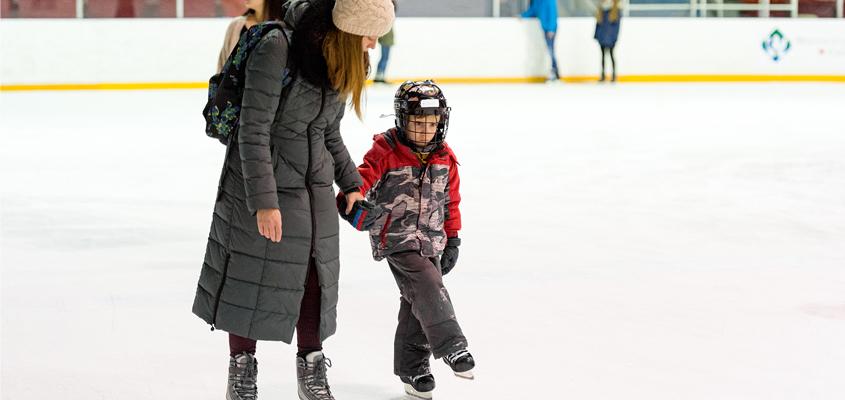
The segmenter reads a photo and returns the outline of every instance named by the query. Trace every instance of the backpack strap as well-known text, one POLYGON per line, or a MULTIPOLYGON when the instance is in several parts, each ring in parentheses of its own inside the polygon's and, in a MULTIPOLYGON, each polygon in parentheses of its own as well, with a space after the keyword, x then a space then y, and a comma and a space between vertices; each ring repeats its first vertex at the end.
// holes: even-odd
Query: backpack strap
POLYGON ((235 47, 230 53, 220 72, 211 77, 209 81, 208 99, 203 111, 203 115, 206 121, 205 131, 208 136, 219 140, 224 144, 228 144, 230 137, 238 128, 247 63, 251 54, 265 35, 274 30, 281 29, 281 25, 277 23, 263 23, 252 27, 241 35, 235 47))
POLYGON ((278 109, 284 109, 284 104, 286 104, 293 82, 296 77, 296 63, 292 62, 291 53, 291 42, 288 35, 287 29, 283 28, 280 31, 288 46, 286 64, 282 80, 282 90, 280 96, 280 98, 275 115, 278 114, 278 109))

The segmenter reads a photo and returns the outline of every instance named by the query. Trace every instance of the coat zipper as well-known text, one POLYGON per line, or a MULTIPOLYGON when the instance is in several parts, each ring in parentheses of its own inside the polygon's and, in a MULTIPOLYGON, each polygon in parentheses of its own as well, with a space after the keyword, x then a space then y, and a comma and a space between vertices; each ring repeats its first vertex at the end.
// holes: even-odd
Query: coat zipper
MULTIPOLYGON (((213 310, 211 325, 211 331, 214 331, 220 302, 227 275, 228 268, 231 256, 231 251, 228 247, 226 250, 226 256, 224 260, 223 269, 220 284, 217 290, 215 298, 215 302, 213 310)), ((234 144, 231 140, 237 140, 234 136, 229 139, 230 141, 227 146, 224 164, 224 170, 220 178, 217 197, 215 201, 216 202, 221 200, 223 193, 223 185, 226 175, 228 175, 228 164, 234 144)), ((232 227, 230 222, 228 225, 227 241, 231 240, 232 227)), ((231 201, 229 207, 229 215, 231 215, 234 207, 234 201, 231 201)))
MULTIPOLYGON (((227 272, 231 256, 231 252, 227 252, 224 264, 222 275, 221 282, 218 288, 215 298, 215 304, 212 318, 211 327, 211 331, 214 331, 215 329, 216 320, 222 293, 227 276, 227 272)), ((231 235, 231 229, 230 232, 231 235)))
POLYGON ((319 118, 323 111, 325 106, 325 87, 321 87, 321 103, 320 108, 316 116, 308 125, 306 129, 308 153, 305 181, 306 189, 309 199, 309 204, 310 208, 312 233, 311 234, 310 257, 315 257, 316 233, 316 216, 314 210, 313 194, 311 186, 312 160, 312 127, 315 121, 319 118))
MULTIPOLYGON (((211 331, 215 330, 216 321, 223 289, 227 278, 229 264, 231 257, 231 251, 228 247, 226 250, 226 256, 224 260, 222 275, 220 284, 215 297, 215 303, 212 318, 211 327, 211 331)), ((232 228, 232 222, 230 221, 228 225, 227 242, 231 242, 232 228)), ((234 207, 234 201, 231 201, 229 207, 229 215, 231 215, 234 207)))
POLYGON ((424 201, 423 200, 423 188, 425 176, 427 175, 427 171, 429 167, 429 163, 425 163, 421 172, 419 179, 419 196, 420 194, 417 225, 417 230, 420 230, 420 223, 422 219, 424 201))

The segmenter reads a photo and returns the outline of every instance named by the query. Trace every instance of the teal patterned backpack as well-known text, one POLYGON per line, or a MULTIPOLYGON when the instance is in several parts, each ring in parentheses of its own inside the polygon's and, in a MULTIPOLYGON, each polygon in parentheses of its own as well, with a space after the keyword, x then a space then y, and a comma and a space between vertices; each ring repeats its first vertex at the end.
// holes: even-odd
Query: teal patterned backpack
MULTIPOLYGON (((243 35, 229 56, 220 73, 216 74, 210 78, 209 82, 207 103, 203 110, 203 114, 206 121, 206 134, 210 137, 218 139, 224 144, 228 144, 238 128, 245 81, 245 72, 248 58, 252 51, 265 35, 275 30, 281 30, 286 42, 288 38, 280 23, 274 21, 258 24, 252 27, 243 35)), ((284 77, 289 79, 290 75, 284 77)))

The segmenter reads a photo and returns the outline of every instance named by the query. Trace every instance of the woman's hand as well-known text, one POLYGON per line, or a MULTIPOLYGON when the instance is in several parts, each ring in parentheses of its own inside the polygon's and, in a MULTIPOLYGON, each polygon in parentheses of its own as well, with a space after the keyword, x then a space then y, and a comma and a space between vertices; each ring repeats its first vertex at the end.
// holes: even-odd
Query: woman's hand
POLYGON ((258 228, 261 235, 274 243, 280 242, 282 237, 282 221, 281 214, 279 209, 259 209, 256 215, 258 228))
POLYGON ((365 200, 364 196, 359 192, 350 192, 352 193, 345 194, 347 207, 344 214, 349 215, 352 210, 353 206, 356 201, 365 200))

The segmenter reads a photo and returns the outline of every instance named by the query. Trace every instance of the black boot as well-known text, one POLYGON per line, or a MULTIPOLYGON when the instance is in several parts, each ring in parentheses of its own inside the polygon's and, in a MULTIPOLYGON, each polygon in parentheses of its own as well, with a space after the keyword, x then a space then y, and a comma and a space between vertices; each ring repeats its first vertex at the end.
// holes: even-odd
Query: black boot
POLYGON ((475 365, 474 359, 468 351, 464 349, 465 350, 459 350, 443 357, 445 363, 452 369, 456 376, 467 379, 475 379, 472 370, 475 365))
POLYGON ((435 387, 435 381, 433 376, 429 372, 428 374, 416 376, 400 376, 401 381, 405 384, 405 389, 406 393, 412 396, 423 399, 432 399, 432 392, 435 387))

